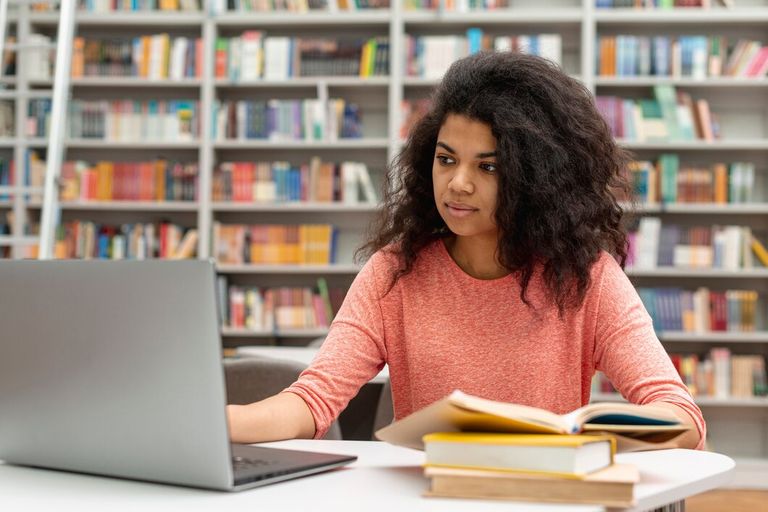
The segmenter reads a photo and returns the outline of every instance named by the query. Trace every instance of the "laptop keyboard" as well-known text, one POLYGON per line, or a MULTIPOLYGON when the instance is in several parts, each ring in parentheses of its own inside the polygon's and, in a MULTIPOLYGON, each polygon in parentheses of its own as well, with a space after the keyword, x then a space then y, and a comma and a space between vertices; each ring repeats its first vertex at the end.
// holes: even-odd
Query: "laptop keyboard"
POLYGON ((252 458, 238 456, 234 456, 232 459, 232 464, 235 471, 238 472, 246 471, 252 469, 259 469, 276 464, 276 460, 271 460, 252 458))

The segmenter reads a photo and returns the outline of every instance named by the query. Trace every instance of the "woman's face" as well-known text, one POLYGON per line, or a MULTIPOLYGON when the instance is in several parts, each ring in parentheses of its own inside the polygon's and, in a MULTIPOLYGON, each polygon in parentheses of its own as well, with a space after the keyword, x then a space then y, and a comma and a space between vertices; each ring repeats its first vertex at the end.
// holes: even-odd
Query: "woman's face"
POLYGON ((434 194, 436 205, 441 216, 451 231, 459 237, 491 237, 496 240, 498 231, 494 216, 497 200, 498 180, 497 175, 496 140, 487 124, 459 115, 451 114, 446 117, 438 134, 432 171, 434 194))

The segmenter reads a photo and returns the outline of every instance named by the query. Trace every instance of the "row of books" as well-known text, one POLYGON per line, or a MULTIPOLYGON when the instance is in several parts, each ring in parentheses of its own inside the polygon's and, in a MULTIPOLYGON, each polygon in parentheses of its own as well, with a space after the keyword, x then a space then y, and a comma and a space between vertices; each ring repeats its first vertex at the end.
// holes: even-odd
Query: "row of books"
POLYGON ((337 230, 330 224, 278 225, 260 225, 226 224, 217 221, 213 223, 213 255, 220 264, 262 264, 291 265, 314 264, 326 265, 336 262, 336 248, 337 230))
POLYGON ((326 102, 314 99, 300 100, 284 100, 273 99, 269 100, 216 102, 214 109, 214 138, 219 140, 232 139, 262 139, 274 141, 334 141, 339 139, 362 138, 362 122, 360 109, 357 104, 347 102, 342 99, 331 99, 326 102))
POLYGON ((60 259, 143 259, 162 258, 173 259, 194 258, 196 254, 198 234, 196 229, 188 229, 170 222, 125 224, 120 225, 100 224, 88 221, 72 221, 60 225, 57 229, 54 250, 54 257, 60 259))
POLYGON ((70 138, 100 139, 131 142, 140 141, 191 141, 198 137, 200 128, 200 113, 198 100, 177 100, 70 100, 69 105, 68 123, 70 138))
POLYGON ((316 287, 292 287, 266 288, 228 285, 223 319, 226 326, 231 328, 270 332, 288 329, 307 329, 328 328, 344 297, 345 291, 340 288, 329 288, 324 278, 319 278, 316 287))
POLYGON ((693 100, 690 94, 680 91, 676 91, 674 87, 665 85, 656 85, 654 89, 654 98, 630 99, 613 96, 596 96, 596 105, 608 124, 614 137, 631 141, 702 140, 710 142, 722 137, 718 115, 711 112, 708 101, 703 99, 693 100))
POLYGON ((79 0, 78 7, 82 10, 89 12, 102 13, 139 11, 143 12, 150 11, 185 11, 192 12, 201 11, 201 0, 79 0))
POLYGON ((657 332, 666 331, 679 331, 695 333, 720 332, 754 332, 760 313, 758 292, 754 290, 733 290, 717 291, 704 287, 699 287, 695 291, 669 287, 661 288, 638 287, 637 291, 645 307, 653 321, 654 328, 657 332))
MULTIPOLYGON (((725 400, 731 398, 747 398, 768 396, 768 385, 766 377, 766 362, 764 356, 755 354, 751 355, 740 355, 732 354, 730 349, 725 347, 714 347, 705 354, 692 354, 670 353, 670 358, 684 383, 694 397, 708 397, 725 400)), ((592 382, 592 393, 616 393, 615 388, 602 372, 597 372, 592 382)))
POLYGON ((484 33, 482 29, 474 27, 467 29, 465 36, 453 35, 415 36, 408 34, 404 37, 406 46, 405 75, 433 79, 441 78, 454 61, 482 50, 506 51, 513 50, 544 57, 558 64, 562 63, 562 37, 558 34, 549 34, 506 36, 493 36, 484 33))
POLYGON ((82 37, 74 37, 71 69, 73 78, 96 76, 123 77, 137 77, 152 80, 160 80, 164 79, 179 80, 186 78, 201 77, 203 72, 203 44, 201 38, 172 37, 165 33, 131 38, 89 39, 82 37))
POLYGON ((340 163, 324 162, 318 157, 313 157, 309 163, 296 166, 284 161, 272 162, 221 162, 214 171, 212 185, 212 200, 253 203, 288 202, 336 202, 350 204, 369 203, 378 204, 378 197, 366 165, 359 162, 344 162, 340 163))
POLYGON ((25 135, 29 137, 46 137, 49 131, 52 102, 51 98, 32 98, 28 100, 26 121, 25 126, 25 135))
POLYGON ((704 203, 731 204, 750 203, 755 200, 755 164, 751 162, 715 163, 708 167, 681 167, 678 154, 661 154, 655 163, 651 161, 633 161, 628 165, 635 199, 643 204, 704 203))
MULTIPOLYGON (((633 8, 656 9, 697 8, 709 8, 713 5, 713 0, 596 0, 596 7, 601 8, 633 8)), ((724 7, 732 7, 735 0, 718 0, 716 3, 724 7)))
POLYGON ((390 0, 212 0, 211 10, 216 13, 231 12, 288 12, 303 13, 313 11, 323 11, 332 12, 390 8, 390 0))
POLYGON ((768 252, 749 227, 732 225, 724 226, 683 226, 675 224, 663 224, 659 217, 645 216, 640 219, 636 230, 631 230, 628 235, 629 242, 627 266, 636 269, 652 269, 660 267, 695 268, 723 269, 732 271, 763 266, 768 267, 768 252))
MULTIPOLYGON (((195 201, 198 196, 198 183, 199 167, 197 162, 184 163, 163 158, 158 158, 151 161, 127 161, 123 162, 101 161, 94 163, 83 161, 67 161, 63 163, 59 179, 60 201, 195 201)), ((36 151, 28 151, 25 163, 25 182, 36 189, 43 189, 46 163, 36 151)), ((31 201, 42 201, 42 193, 36 190, 27 195, 31 201)))
POLYGON ((487 10, 506 9, 510 8, 511 4, 510 0, 404 0, 404 10, 442 10, 454 12, 467 12, 471 10, 487 10))
POLYGON ((240 37, 226 38, 221 37, 216 40, 215 61, 215 77, 220 78, 227 78, 233 81, 251 81, 263 78, 269 80, 285 80, 292 77, 334 76, 357 76, 361 77, 386 76, 389 71, 389 43, 387 38, 381 37, 364 39, 360 38, 299 38, 266 36, 262 31, 245 31, 240 37))
POLYGON ((83 161, 68 161, 63 164, 61 173, 60 198, 62 202, 71 201, 195 201, 198 196, 198 164, 176 162, 160 159, 155 161, 139 162, 123 162, 101 161, 93 164, 83 161))
POLYGON ((633 77, 638 76, 689 77, 698 79, 721 76, 748 77, 762 77, 768 73, 768 47, 764 47, 759 41, 740 39, 729 48, 727 37, 712 35, 660 36, 613 35, 598 37, 597 45, 596 68, 601 76, 633 77))

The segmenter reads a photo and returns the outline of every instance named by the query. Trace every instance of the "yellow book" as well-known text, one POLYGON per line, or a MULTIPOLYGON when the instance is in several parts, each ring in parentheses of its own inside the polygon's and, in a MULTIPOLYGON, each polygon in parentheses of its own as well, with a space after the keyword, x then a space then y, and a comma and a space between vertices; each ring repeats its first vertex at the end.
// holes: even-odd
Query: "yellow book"
POLYGON ((370 41, 368 41, 363 44, 361 54, 359 65, 359 77, 366 77, 370 76, 370 71, 369 67, 370 59, 371 48, 370 41))
POLYGON ((426 466, 433 466, 500 471, 553 474, 558 476, 570 478, 579 478, 612 465, 617 442, 612 437, 604 435, 542 435, 464 432, 439 432, 424 435, 426 466))
POLYGON ((766 248, 756 237, 752 236, 751 241, 751 247, 753 251, 756 256, 764 266, 768 267, 768 251, 766 248))
POLYGON ((97 176, 97 194, 96 199, 100 201, 108 201, 112 199, 113 195, 113 162, 101 161, 96 164, 97 176))

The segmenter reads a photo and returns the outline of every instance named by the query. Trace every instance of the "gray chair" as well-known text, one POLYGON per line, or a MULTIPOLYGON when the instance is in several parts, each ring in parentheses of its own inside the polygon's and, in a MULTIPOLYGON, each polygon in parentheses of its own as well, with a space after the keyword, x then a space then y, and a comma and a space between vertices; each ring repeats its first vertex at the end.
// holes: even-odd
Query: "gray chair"
MULTIPOLYGON (((293 361, 262 357, 246 357, 237 359, 228 359, 224 361, 224 365, 227 396, 227 404, 247 404, 267 398, 280 392, 296 381, 299 375, 304 369, 304 365, 293 361)), ((342 439, 341 431, 338 422, 334 422, 329 429, 323 439, 338 440, 342 439)))
MULTIPOLYGON (((378 430, 392 423, 394 418, 393 403, 391 389, 391 384, 388 378, 383 385, 381 391, 374 418, 373 431, 373 435, 378 430)), ((375 440, 375 435, 371 438, 375 440)))

